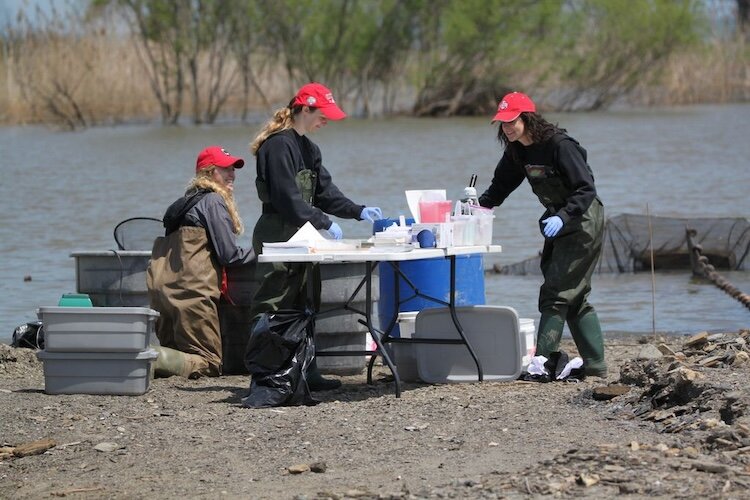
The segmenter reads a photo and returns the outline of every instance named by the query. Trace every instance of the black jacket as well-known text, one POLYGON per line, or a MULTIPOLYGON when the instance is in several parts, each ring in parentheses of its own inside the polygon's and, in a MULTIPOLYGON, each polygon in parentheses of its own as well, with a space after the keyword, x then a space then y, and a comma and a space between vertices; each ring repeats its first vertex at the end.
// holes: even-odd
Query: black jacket
POLYGON ((331 221, 326 214, 331 214, 342 218, 358 220, 363 206, 355 203, 345 196, 333 182, 330 174, 323 165, 320 149, 305 136, 301 136, 293 129, 287 129, 271 136, 262 144, 257 153, 257 161, 256 166, 258 179, 265 184, 274 211, 282 215, 286 221, 299 227, 309 220, 316 229, 326 229, 330 227, 331 221), (312 206, 303 199, 295 180, 298 173, 305 169, 313 170, 317 178, 316 187, 312 206))

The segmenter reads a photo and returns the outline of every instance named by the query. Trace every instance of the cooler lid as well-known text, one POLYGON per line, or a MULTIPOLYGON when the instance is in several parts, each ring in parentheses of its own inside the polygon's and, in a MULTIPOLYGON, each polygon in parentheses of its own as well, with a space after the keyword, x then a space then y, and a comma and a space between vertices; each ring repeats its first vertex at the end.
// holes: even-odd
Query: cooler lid
MULTIPOLYGON (((456 307, 457 316, 468 342, 470 343, 482 366, 484 380, 491 381, 515 380, 520 376, 522 369, 523 346, 520 335, 518 314, 512 307, 479 305, 477 306, 456 307)), ((467 348, 460 344, 431 344, 415 343, 414 347, 419 378, 428 383, 469 382, 478 381, 477 367, 467 348)), ((452 320, 449 308, 432 308, 423 310, 417 315, 414 338, 461 339, 452 320)))

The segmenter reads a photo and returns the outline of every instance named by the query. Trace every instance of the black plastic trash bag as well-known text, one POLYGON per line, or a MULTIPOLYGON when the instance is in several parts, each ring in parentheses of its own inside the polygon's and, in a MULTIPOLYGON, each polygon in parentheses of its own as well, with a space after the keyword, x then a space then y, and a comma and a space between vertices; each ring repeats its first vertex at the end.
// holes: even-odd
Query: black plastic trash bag
POLYGON ((17 347, 35 349, 44 349, 44 333, 41 321, 36 321, 23 324, 15 328, 15 329, 12 335, 12 346, 17 347))
POLYGON ((307 369, 314 359, 315 349, 313 338, 313 317, 309 311, 289 310, 280 310, 273 313, 263 313, 253 324, 248 341, 245 357, 245 365, 252 376, 249 395, 241 401, 243 406, 257 408, 278 406, 313 405, 319 402, 312 397, 307 381, 307 369))

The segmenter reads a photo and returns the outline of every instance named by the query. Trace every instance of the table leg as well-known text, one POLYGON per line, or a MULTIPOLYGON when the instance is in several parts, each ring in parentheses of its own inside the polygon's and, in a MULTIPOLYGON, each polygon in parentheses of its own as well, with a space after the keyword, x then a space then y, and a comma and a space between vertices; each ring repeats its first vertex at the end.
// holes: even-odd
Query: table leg
MULTIPOLYGON (((379 352, 394 377, 396 398, 400 397, 401 393, 401 382, 396 368, 385 349, 384 345, 375 330, 372 320, 372 274, 373 264, 368 262, 366 269, 366 289, 365 312, 365 319, 368 329, 372 333, 372 337, 376 344, 379 352)), ((372 374, 372 367, 374 363, 375 355, 373 355, 368 366, 368 383, 372 383, 371 372, 372 374)))
POLYGON ((455 301, 456 289, 456 256, 452 255, 449 257, 450 261, 450 290, 449 309, 455 327, 460 336, 473 359, 477 367, 478 377, 479 382, 483 381, 483 372, 481 363, 467 339, 460 324, 457 314, 455 301))

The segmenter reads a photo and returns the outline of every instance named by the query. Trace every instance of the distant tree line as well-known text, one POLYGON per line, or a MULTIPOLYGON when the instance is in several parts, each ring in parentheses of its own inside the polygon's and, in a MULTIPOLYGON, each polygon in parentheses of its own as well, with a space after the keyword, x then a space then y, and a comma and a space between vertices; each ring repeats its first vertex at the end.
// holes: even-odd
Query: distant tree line
MULTIPOLYGON (((335 89, 338 97, 356 105, 355 113, 364 116, 402 112, 406 101, 408 113, 418 116, 490 114, 500 96, 512 89, 524 89, 555 105, 556 109, 601 109, 644 85, 655 83, 672 55, 698 45, 705 39, 706 17, 702 0, 92 0, 78 32, 64 34, 61 26, 55 26, 54 37, 84 37, 85 32, 102 33, 102 19, 118 19, 119 31, 110 28, 106 36, 119 36, 131 40, 164 124, 175 124, 187 116, 195 123, 213 123, 227 111, 227 102, 232 102, 232 112, 245 121, 254 104, 270 108, 273 95, 291 95, 299 84, 316 79, 335 89)), ((46 86, 51 100, 67 101, 58 112, 78 120, 86 120, 75 107, 75 84, 68 81, 46 86)), ((750 0, 737 0, 737 27, 747 33, 750 0)), ((30 31, 16 31, 6 43, 13 49, 13 37, 42 37, 30 31)), ((23 75, 23 68, 16 68, 14 76, 31 79, 24 91, 33 93, 33 75, 23 75)), ((83 68, 97 61, 70 61, 83 68)), ((14 60, 23 61, 25 56, 19 52, 14 60)))

